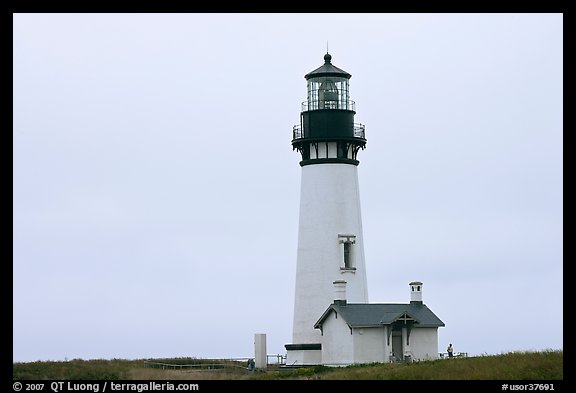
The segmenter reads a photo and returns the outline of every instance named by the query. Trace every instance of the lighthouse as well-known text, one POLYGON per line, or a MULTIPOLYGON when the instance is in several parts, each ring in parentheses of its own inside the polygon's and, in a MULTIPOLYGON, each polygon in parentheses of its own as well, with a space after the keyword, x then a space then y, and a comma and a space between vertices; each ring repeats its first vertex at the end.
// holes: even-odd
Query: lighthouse
POLYGON ((355 102, 350 99, 349 82, 351 74, 333 65, 331 55, 326 52, 323 65, 305 75, 307 83, 307 99, 302 104, 299 124, 293 127, 292 148, 300 153, 302 166, 294 311, 292 343, 286 345, 287 354, 286 365, 322 364, 322 332, 314 326, 319 318, 334 299, 334 282, 346 282, 346 298, 348 303, 368 303, 368 297, 358 179, 358 152, 366 147, 365 126, 354 122, 355 102))

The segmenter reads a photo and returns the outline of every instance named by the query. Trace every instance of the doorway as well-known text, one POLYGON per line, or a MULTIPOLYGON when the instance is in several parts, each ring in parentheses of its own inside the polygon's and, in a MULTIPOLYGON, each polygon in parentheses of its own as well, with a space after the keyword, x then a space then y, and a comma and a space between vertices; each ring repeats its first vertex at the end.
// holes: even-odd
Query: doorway
POLYGON ((403 355, 402 336, 401 332, 395 331, 392 334, 392 351, 396 359, 396 361, 403 361, 403 355))

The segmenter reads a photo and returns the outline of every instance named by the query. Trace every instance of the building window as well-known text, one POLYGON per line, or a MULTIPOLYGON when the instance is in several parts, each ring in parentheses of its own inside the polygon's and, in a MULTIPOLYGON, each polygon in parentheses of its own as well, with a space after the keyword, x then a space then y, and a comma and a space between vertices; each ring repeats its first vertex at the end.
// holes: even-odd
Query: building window
POLYGON ((345 268, 349 268, 353 267, 352 264, 351 257, 351 253, 352 243, 350 242, 346 242, 342 245, 344 245, 344 266, 345 268))
POLYGON ((304 145, 302 148, 302 156, 303 160, 307 160, 310 159, 310 146, 308 145, 304 145))
POLYGON ((340 265, 341 270, 348 271, 353 271, 356 269, 355 264, 354 246, 356 241, 356 236, 351 234, 338 234, 340 248, 341 252, 340 265))

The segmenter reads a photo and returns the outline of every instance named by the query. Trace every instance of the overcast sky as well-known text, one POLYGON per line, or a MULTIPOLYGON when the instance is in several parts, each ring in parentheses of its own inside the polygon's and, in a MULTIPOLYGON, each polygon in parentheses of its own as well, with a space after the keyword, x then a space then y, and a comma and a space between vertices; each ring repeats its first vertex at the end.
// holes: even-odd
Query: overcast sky
POLYGON ((563 14, 15 14, 13 20, 13 361, 108 358, 195 357, 252 357, 254 333, 267 333, 268 354, 286 353, 283 344, 291 343, 301 171, 299 154, 291 149, 292 125, 299 123, 300 103, 307 98, 304 75, 322 65, 327 41, 334 65, 352 74, 349 93, 356 102, 356 121, 366 125, 367 149, 359 153, 359 178, 369 296, 370 302, 409 302, 409 281, 423 281, 423 301, 447 324, 439 330, 439 351, 452 342, 455 349, 472 355, 563 348, 563 67, 563 14))

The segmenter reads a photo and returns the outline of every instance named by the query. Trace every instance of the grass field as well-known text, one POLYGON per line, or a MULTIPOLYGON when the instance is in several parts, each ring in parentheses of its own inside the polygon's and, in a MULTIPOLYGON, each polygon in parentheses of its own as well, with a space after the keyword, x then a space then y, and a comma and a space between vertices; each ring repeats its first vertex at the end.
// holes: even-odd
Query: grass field
POLYGON ((245 363, 227 361, 189 358, 159 359, 151 360, 162 363, 177 364, 213 364, 210 369, 167 369, 146 367, 143 359, 139 360, 84 360, 76 359, 64 362, 49 361, 39 362, 13 363, 13 379, 18 380, 46 379, 55 380, 203 380, 217 379, 224 380, 251 379, 262 380, 285 379, 346 380, 563 380, 563 351, 550 351, 536 352, 513 352, 504 354, 409 363, 384 364, 380 363, 357 365, 340 368, 333 368, 320 366, 287 370, 271 369, 267 371, 249 372, 242 368, 245 363))

